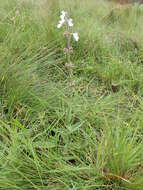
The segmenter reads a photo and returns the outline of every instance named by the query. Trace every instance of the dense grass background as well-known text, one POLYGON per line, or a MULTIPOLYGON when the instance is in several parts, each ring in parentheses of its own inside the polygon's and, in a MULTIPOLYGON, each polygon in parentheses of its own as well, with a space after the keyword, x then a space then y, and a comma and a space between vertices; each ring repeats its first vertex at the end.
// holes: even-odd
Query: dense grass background
POLYGON ((108 2, 91 0, 51 0, 23 0, 0 0, 0 142, 0 190, 93 190, 97 189, 102 190, 143 190, 143 184, 143 104, 143 8, 137 4, 122 6, 108 2), (74 49, 73 60, 75 65, 74 76, 76 83, 76 89, 73 97, 67 83, 69 77, 64 65, 66 61, 63 51, 65 44, 61 30, 56 28, 61 10, 66 10, 74 20, 74 31, 78 32, 81 40, 77 43, 73 42, 74 49))

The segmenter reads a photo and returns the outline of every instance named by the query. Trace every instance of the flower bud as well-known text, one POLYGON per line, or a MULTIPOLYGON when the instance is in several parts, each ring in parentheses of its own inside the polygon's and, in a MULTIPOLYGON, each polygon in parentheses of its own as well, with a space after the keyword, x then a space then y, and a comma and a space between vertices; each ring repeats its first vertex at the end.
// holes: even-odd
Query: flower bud
POLYGON ((72 34, 68 31, 65 31, 63 35, 67 38, 72 34))
POLYGON ((75 68, 74 67, 73 63, 71 62, 67 63, 65 65, 68 70, 75 68))
POLYGON ((67 48, 64 48, 64 52, 65 54, 69 54, 73 53, 73 48, 71 47, 67 48))
POLYGON ((72 80, 69 82, 69 86, 72 88, 76 87, 75 86, 75 82, 76 81, 72 80))

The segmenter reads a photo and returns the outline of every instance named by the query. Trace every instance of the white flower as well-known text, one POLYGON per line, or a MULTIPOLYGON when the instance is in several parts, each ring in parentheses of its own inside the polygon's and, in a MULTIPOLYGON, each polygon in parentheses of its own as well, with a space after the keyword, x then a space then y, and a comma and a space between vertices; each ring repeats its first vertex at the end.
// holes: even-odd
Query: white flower
POLYGON ((65 11, 61 11, 61 15, 60 16, 61 20, 59 22, 57 26, 57 28, 61 28, 62 26, 65 22, 65 17, 67 13, 65 11))
POLYGON ((65 16, 64 15, 60 15, 61 20, 65 20, 65 16))
POLYGON ((69 26, 72 27, 73 26, 72 19, 71 18, 67 20, 69 26))
POLYGON ((65 20, 63 19, 64 20, 60 20, 57 26, 57 28, 62 28, 60 27, 64 24, 65 20))
POLYGON ((61 15, 60 16, 61 20, 64 20, 67 13, 65 11, 61 11, 61 15))
POLYGON ((65 19, 61 19, 59 22, 60 24, 64 24, 65 23, 65 19))
POLYGON ((76 41, 80 40, 79 39, 79 37, 78 33, 72 33, 73 37, 75 40, 76 41))
POLYGON ((61 20, 60 20, 57 26, 57 28, 61 28, 64 22, 61 20))
POLYGON ((61 28, 61 26, 65 23, 65 19, 64 18, 60 20, 57 26, 57 28, 61 28))
POLYGON ((61 28, 62 24, 58 23, 57 28, 61 28))
POLYGON ((63 15, 65 17, 67 13, 68 12, 62 11, 61 10, 61 15, 63 15))

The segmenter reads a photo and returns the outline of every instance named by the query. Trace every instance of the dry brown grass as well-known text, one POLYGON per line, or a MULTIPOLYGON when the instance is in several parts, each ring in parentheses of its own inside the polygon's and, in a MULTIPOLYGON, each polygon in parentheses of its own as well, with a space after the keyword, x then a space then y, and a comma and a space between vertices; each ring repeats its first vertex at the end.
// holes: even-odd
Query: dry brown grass
POLYGON ((126 4, 131 3, 131 0, 112 0, 115 2, 122 4, 126 4))

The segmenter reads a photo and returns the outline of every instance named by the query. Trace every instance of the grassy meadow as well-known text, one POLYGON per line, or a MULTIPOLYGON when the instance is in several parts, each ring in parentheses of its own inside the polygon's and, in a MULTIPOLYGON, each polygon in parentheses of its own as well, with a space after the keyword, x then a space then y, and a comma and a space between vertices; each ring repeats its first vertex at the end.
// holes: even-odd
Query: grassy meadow
POLYGON ((101 0, 0 0, 0 190, 143 190, 143 7, 137 4, 133 5, 121 5, 101 0), (73 19, 74 26, 73 30, 79 33, 79 42, 72 41, 73 49, 72 60, 75 66, 74 71, 75 89, 74 94, 68 84, 69 76, 65 67, 66 57, 63 51, 65 44, 63 36, 63 28, 57 29, 57 25, 61 10, 65 10, 73 19))

